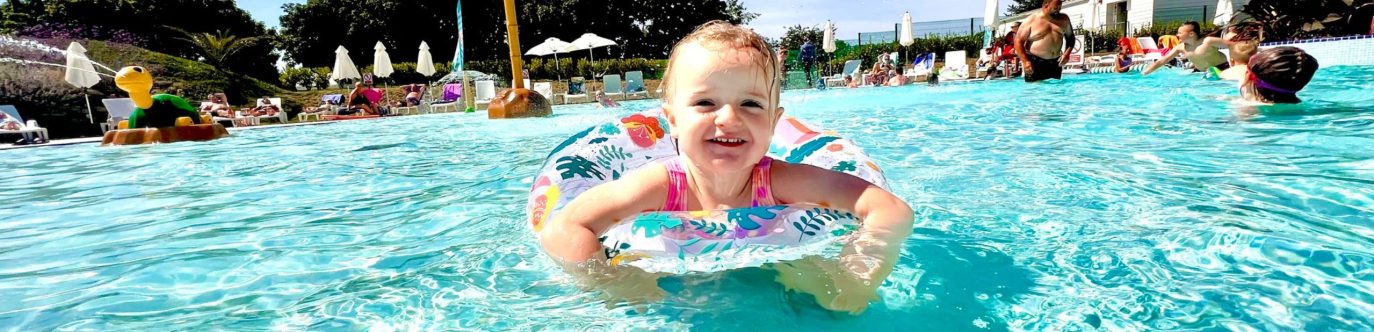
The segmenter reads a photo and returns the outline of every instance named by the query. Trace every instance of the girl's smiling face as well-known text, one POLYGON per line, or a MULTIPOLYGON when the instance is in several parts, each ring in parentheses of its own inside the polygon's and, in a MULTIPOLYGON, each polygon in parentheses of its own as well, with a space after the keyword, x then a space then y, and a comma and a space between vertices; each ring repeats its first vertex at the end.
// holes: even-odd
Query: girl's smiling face
POLYGON ((693 165, 702 170, 731 172, 750 169, 766 154, 775 126, 784 109, 777 107, 777 83, 772 82, 774 69, 766 69, 768 55, 752 50, 726 47, 712 49, 699 43, 683 44, 675 55, 670 86, 664 108, 680 151, 693 165))

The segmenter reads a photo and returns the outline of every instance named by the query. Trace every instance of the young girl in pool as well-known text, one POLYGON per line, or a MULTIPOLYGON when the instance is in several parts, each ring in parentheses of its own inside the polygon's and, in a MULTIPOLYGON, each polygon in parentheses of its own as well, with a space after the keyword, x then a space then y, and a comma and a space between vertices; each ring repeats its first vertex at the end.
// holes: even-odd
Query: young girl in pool
MULTIPOLYGON (((832 310, 856 313, 863 311, 896 262, 904 240, 911 232, 913 212, 903 201, 888 192, 857 177, 811 166, 788 163, 764 157, 775 127, 784 110, 779 106, 780 78, 775 54, 762 38, 751 30, 716 20, 701 26, 674 46, 665 76, 662 108, 681 155, 659 166, 641 168, 618 180, 597 186, 578 196, 542 228, 539 238, 543 247, 551 256, 565 264, 598 263, 606 261, 597 237, 620 220, 647 211, 709 210, 794 203, 812 203, 855 212, 863 221, 856 238, 844 248, 839 259, 824 267, 834 288, 816 296, 821 305, 832 310)), ((653 298, 643 294, 662 294, 656 287, 643 286, 627 293, 653 298)), ((616 276, 600 278, 622 284, 626 278, 616 276)), ((653 278, 637 278, 639 283, 650 283, 653 278)))
POLYGON ((1267 49, 1259 52, 1249 59, 1248 64, 1249 72, 1240 82, 1240 95, 1246 101, 1263 104, 1296 104, 1302 102, 1295 94, 1304 88, 1311 80, 1319 67, 1318 61, 1299 48, 1286 46, 1267 49))

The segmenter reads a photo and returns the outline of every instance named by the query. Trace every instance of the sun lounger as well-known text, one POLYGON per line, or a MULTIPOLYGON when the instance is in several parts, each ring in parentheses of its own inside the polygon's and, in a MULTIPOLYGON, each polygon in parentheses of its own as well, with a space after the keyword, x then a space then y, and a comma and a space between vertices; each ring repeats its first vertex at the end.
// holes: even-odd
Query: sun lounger
POLYGON ((1137 41, 1141 46, 1145 56, 1144 58, 1148 61, 1155 61, 1162 58, 1164 53, 1156 44, 1155 40, 1149 37, 1139 37, 1137 41))
POLYGON ((623 100, 625 95, 621 85, 621 77, 617 74, 603 75, 603 91, 606 96, 614 101, 618 97, 623 100))
POLYGON ((102 104, 106 107, 108 115, 106 122, 101 124, 102 132, 117 129, 118 125, 121 121, 126 120, 131 116, 135 108, 133 101, 129 98, 113 98, 109 99, 102 99, 102 104))
POLYGON ((0 129, 0 134, 20 134, 31 141, 30 134, 37 134, 42 141, 46 142, 49 140, 48 135, 48 130, 42 127, 34 120, 25 121, 15 107, 11 105, 0 105, 0 111, 6 114, 23 125, 17 130, 8 130, 0 129))
POLYGON ((913 81, 919 81, 921 77, 928 76, 933 71, 934 63, 937 59, 936 54, 932 53, 918 55, 913 61, 912 68, 905 73, 904 76, 911 77, 913 81))
POLYGON ((965 51, 952 51, 946 52, 945 65, 941 70, 940 77, 941 81, 964 80, 969 78, 969 70, 965 51))
POLYGON ((440 87, 435 87, 441 92, 427 94, 423 99, 422 105, 426 105, 429 113, 448 112, 457 112, 463 103, 462 97, 463 91, 462 85, 458 83, 450 83, 440 87))
MULTIPOLYGON (((264 119, 277 119, 279 122, 284 124, 288 122, 288 113, 283 106, 281 102, 281 98, 268 98, 272 105, 276 106, 278 110, 277 114, 271 115, 256 116, 256 120, 260 121, 264 119)), ((264 105, 259 98, 256 107, 260 107, 264 106, 264 105)))
POLYGON ((585 89, 585 78, 581 77, 571 77, 568 87, 568 93, 562 94, 563 98, 563 103, 586 102, 590 101, 585 89))
POLYGON ((643 73, 640 71, 631 71, 626 73, 626 87, 625 92, 627 97, 639 95, 643 95, 646 97, 652 97, 652 95, 647 91, 643 77, 643 73))
POLYGON ((494 81, 490 80, 480 80, 474 82, 476 90, 475 102, 481 104, 489 103, 491 99, 495 97, 495 88, 494 81))
POLYGON ((553 103, 552 84, 551 82, 537 82, 532 84, 533 85, 531 90, 545 97, 551 104, 553 103))
POLYGON ((846 61, 841 72, 825 79, 827 86, 836 86, 844 84, 844 77, 847 75, 857 75, 861 68, 862 64, 862 60, 850 60, 846 61), (831 84, 836 83, 838 84, 831 84))

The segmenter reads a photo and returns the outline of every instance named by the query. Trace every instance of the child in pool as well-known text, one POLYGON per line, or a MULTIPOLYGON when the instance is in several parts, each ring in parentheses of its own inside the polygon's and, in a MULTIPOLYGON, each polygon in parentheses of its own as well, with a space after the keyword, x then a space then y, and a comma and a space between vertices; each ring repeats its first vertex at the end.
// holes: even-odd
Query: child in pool
MULTIPOLYGON (((778 106, 781 80, 774 52, 759 35, 746 28, 715 20, 701 26, 673 47, 664 81, 663 110, 681 155, 659 167, 644 167, 617 180, 592 188, 567 204, 562 212, 546 223, 539 234, 543 249, 563 264, 599 263, 606 261, 597 238, 619 220, 647 211, 711 210, 774 204, 813 203, 853 211, 863 220, 855 240, 846 245, 838 259, 820 268, 829 272, 826 282, 835 288, 818 292, 814 288, 798 287, 813 293, 821 305, 832 310, 862 313, 896 263, 903 242, 911 232, 913 213, 906 203, 883 189, 854 176, 806 165, 792 164, 764 157, 775 127, 784 110, 778 106)), ((654 285, 623 292, 646 299, 663 292, 654 285)), ((623 275, 600 277, 608 283, 626 283, 623 275)), ((653 279, 628 277, 649 284, 653 279)))
POLYGON ((1239 86, 1241 98, 1250 102, 1264 104, 1296 104, 1302 102, 1295 94, 1304 88, 1312 79, 1319 67, 1318 61, 1299 48, 1286 46, 1262 50, 1249 59, 1248 65, 1249 71, 1247 75, 1241 79, 1239 86))

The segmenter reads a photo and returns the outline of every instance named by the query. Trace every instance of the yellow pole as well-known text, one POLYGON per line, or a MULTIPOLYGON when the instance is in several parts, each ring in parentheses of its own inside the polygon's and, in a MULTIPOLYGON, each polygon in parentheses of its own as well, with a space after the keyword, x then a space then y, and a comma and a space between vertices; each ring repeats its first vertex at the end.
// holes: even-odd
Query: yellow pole
POLYGON ((508 41, 510 53, 512 73, 513 77, 512 86, 515 89, 524 89, 523 82, 522 62, 518 38, 518 28, 515 13, 516 9, 514 0, 505 0, 504 2, 508 35, 508 41))

